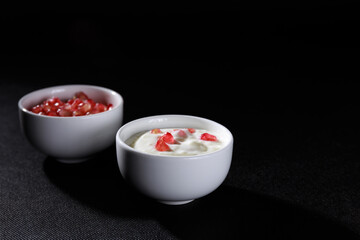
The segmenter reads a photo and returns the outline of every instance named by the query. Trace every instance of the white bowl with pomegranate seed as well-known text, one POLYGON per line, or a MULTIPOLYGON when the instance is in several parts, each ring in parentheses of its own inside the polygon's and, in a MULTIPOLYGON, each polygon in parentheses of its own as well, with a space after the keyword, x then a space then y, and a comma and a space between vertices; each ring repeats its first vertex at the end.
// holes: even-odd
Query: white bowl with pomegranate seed
POLYGON ((116 135, 116 143, 118 163, 122 177, 141 193, 162 203, 173 205, 185 204, 208 194, 218 188, 227 176, 232 161, 233 137, 230 131, 222 125, 213 121, 203 118, 184 115, 159 115, 138 119, 128 123, 121 127, 116 135), (204 149, 196 146, 205 140, 204 149), (136 149, 136 144, 140 144, 140 148, 136 149), (146 143, 141 143, 143 136, 146 143), (196 144, 189 147, 192 143, 196 144))
POLYGON ((61 85, 42 89, 34 91, 22 97, 18 103, 20 122, 22 130, 29 142, 36 148, 47 155, 53 157, 62 162, 71 163, 81 162, 109 147, 114 143, 115 136, 122 123, 123 115, 123 100, 120 94, 110 89, 102 87, 90 85, 61 85))

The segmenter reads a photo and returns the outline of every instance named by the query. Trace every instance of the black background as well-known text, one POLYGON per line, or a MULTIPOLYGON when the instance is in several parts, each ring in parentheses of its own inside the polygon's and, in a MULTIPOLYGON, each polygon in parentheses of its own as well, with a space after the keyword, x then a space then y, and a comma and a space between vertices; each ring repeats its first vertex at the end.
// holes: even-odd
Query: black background
POLYGON ((155 5, 126 6, 104 10, 100 8, 98 12, 37 14, 9 13, 1 16, 0 79, 1 95, 0 172, 0 234, 1 238, 108 239, 134 238, 143 239, 207 239, 211 238, 280 239, 328 238, 357 239, 360 232, 360 211, 357 112, 359 108, 357 82, 359 78, 358 17, 358 5, 350 1, 286 2, 262 2, 242 3, 236 1, 183 6, 168 5, 166 10, 155 5), (94 84, 111 88, 119 92, 125 99, 124 123, 141 117, 159 114, 188 114, 212 119, 228 127, 235 139, 233 162, 228 177, 220 188, 208 196, 185 206, 164 206, 153 202, 132 191, 122 180, 117 167, 114 146, 88 163, 73 165, 63 165, 33 149, 21 134, 17 117, 17 101, 23 95, 33 90, 49 86, 74 83, 94 84))

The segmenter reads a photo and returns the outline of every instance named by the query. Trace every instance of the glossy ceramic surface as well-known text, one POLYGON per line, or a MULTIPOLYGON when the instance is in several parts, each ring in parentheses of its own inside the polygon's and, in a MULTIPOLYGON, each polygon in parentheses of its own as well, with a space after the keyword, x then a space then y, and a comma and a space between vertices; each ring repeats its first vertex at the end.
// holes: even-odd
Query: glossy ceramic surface
POLYGON ((123 114, 123 98, 116 92, 106 88, 89 85, 65 85, 51 87, 35 91, 28 94, 21 98, 18 103, 20 123, 23 132, 32 145, 40 151, 63 162, 73 163, 83 161, 95 154, 105 149, 114 143, 115 134, 122 124, 123 114), (112 103, 114 107, 110 110, 105 112, 85 116, 69 117, 54 117, 35 114, 30 111, 31 107, 47 99, 55 96, 65 100, 73 97, 75 93, 83 90, 91 99, 97 102, 107 103, 112 103))
POLYGON ((213 121, 203 118, 184 115, 159 115, 136 120, 126 124, 118 130, 116 137, 116 143, 118 163, 122 176, 141 193, 162 203, 175 205, 187 203, 193 200, 204 196, 210 193, 220 186, 227 175, 231 164, 233 144, 233 137, 229 130, 223 126, 213 121), (155 128, 193 128, 220 131, 226 135, 227 143, 224 147, 217 151, 210 153, 192 156, 172 156, 156 155, 140 152, 127 145, 125 141, 135 134, 144 131, 149 130, 155 128))

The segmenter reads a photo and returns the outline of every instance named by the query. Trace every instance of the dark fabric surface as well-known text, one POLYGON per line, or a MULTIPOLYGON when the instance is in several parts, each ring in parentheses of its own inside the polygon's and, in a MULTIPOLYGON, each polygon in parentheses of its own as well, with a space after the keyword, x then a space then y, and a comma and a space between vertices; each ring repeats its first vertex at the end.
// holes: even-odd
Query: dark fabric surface
POLYGON ((168 12, 145 10, 115 14, 98 14, 38 16, 15 15, 2 17, 3 34, 1 51, 0 82, 0 239, 337 239, 360 239, 360 179, 358 111, 358 90, 354 82, 359 78, 357 63, 351 56, 359 53, 352 29, 356 27, 354 4, 347 2, 331 2, 299 6, 290 4, 256 6, 224 5, 219 9, 214 6, 210 8, 168 12), (205 197, 183 206, 168 206, 159 204, 136 193, 122 180, 117 165, 114 145, 88 162, 72 165, 62 164, 34 149, 23 136, 19 127, 17 102, 24 94, 43 87, 72 83, 83 83, 104 86, 118 91, 125 99, 124 122, 151 115, 172 113, 195 115, 211 119, 228 127, 235 139, 233 160, 230 171, 225 181, 216 191, 205 197))

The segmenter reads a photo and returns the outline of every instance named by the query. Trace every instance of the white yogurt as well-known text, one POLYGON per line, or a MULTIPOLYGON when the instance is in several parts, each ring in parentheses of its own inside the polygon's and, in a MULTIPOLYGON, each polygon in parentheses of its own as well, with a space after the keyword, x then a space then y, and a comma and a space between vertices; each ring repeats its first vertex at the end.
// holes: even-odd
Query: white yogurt
POLYGON ((135 135, 128 140, 126 143, 135 149, 140 151, 152 154, 162 155, 183 156, 187 156, 196 155, 213 152, 218 150, 225 146, 228 140, 224 135, 219 132, 209 131, 201 129, 195 129, 191 132, 186 128, 181 128, 177 129, 160 129, 161 133, 153 133, 151 130, 146 132, 140 133, 135 135), (156 145, 159 139, 166 133, 170 133, 173 137, 175 141, 175 144, 165 143, 170 148, 165 151, 161 151, 157 150, 156 145), (206 140, 200 139, 204 133, 210 134, 216 137, 215 141, 206 140))

